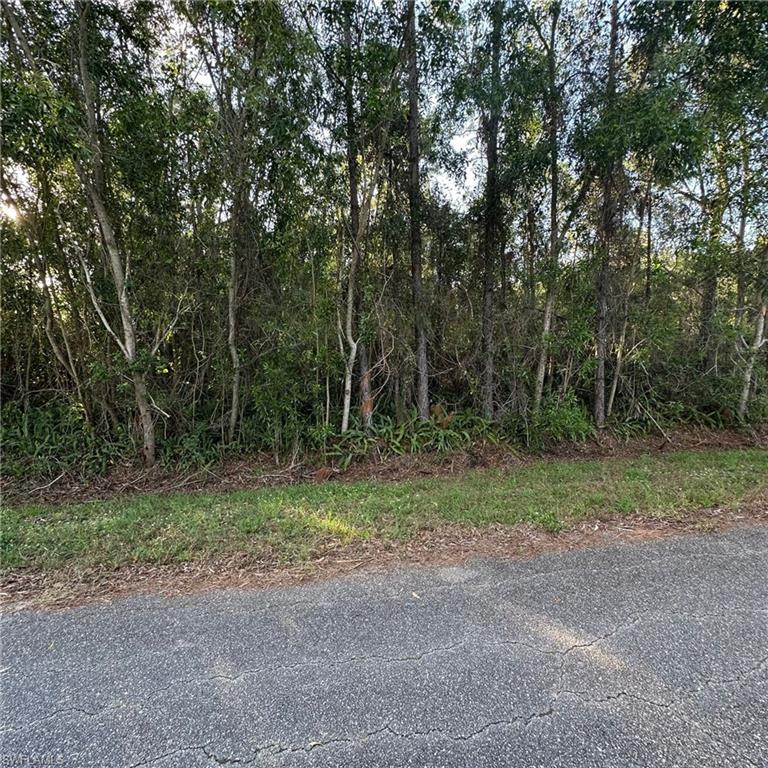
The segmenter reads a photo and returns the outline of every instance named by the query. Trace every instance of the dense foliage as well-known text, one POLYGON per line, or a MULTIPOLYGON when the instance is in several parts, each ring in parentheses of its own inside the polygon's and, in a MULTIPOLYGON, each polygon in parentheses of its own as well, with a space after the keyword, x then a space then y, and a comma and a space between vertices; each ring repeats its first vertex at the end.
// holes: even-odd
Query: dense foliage
POLYGON ((755 424, 768 418, 768 345, 764 344, 768 270, 768 4, 750 2, 551 0, 305 0, 138 2, 2 0, 3 45, 2 284, 2 436, 5 472, 44 472, 75 465, 102 471, 115 461, 194 463, 241 451, 322 451, 346 460, 375 446, 389 452, 460 447, 479 435, 527 441, 578 439, 606 426, 630 433, 676 422, 755 424))

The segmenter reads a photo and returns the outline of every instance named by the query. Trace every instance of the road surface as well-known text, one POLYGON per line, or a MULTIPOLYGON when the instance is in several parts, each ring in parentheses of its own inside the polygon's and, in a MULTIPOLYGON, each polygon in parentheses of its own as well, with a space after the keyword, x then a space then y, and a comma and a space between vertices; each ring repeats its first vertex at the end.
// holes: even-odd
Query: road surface
POLYGON ((391 766, 630 767, 751 768, 768 766, 768 527, 756 526, 716 535, 688 536, 545 555, 525 561, 482 560, 455 567, 416 567, 347 577, 300 587, 244 591, 227 590, 173 598, 141 596, 54 613, 14 612, 3 618, 1 765, 187 768, 223 765, 292 766, 391 766))

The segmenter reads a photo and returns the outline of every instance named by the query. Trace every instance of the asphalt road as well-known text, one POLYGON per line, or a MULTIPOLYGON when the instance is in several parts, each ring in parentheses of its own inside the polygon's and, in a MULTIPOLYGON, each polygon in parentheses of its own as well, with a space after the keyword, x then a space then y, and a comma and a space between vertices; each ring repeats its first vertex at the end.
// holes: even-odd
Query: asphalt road
POLYGON ((566 767, 618 766, 768 767, 768 527, 753 527, 710 536, 690 536, 542 556, 526 561, 479 560, 460 567, 427 567, 366 574, 300 587, 254 591, 219 591, 180 598, 138 597, 56 613, 22 612, 3 618, 1 765, 189 768, 243 763, 258 766, 455 766, 566 767))

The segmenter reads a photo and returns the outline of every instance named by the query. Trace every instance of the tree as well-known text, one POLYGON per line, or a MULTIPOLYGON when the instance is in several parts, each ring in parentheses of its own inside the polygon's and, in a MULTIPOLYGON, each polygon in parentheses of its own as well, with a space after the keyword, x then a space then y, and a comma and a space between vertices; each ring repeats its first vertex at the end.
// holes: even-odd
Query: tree
POLYGON ((503 7, 502 0, 494 0, 490 13, 491 21, 490 44, 490 75, 488 99, 485 112, 481 118, 486 160, 485 201, 483 217, 483 237, 482 242, 483 264, 482 345, 482 410, 486 419, 493 420, 495 416, 494 397, 495 384, 494 305, 494 290, 497 256, 497 236, 500 214, 498 180, 498 139, 501 108, 500 79, 500 63, 502 39, 503 7))
POLYGON ((429 417, 429 398, 427 348, 422 291, 421 220, 421 206, 419 140, 419 84, 417 54, 416 9, 415 0, 408 0, 408 56, 409 70, 408 87, 409 103, 408 126, 409 150, 409 191, 411 268, 417 378, 417 411, 420 419, 425 422, 429 417))
POLYGON ((738 415, 741 420, 746 418, 752 386, 754 369, 758 353, 766 341, 765 335, 766 317, 768 313, 768 247, 765 243, 761 245, 762 255, 759 261, 759 275, 757 279, 757 295, 753 341, 747 352, 747 357, 743 375, 743 384, 738 407, 738 415))
MULTIPOLYGON (((72 143, 72 159, 98 228, 118 309, 120 324, 120 334, 114 330, 94 290, 89 269, 81 258, 86 285, 95 310, 104 326, 119 348, 128 366, 141 425, 143 459, 146 466, 152 467, 156 460, 155 431, 141 349, 137 341, 136 321, 129 292, 125 266, 127 258, 120 246, 112 215, 108 209, 105 165, 102 141, 103 130, 99 123, 97 104, 98 93, 92 75, 89 54, 94 34, 92 23, 92 8, 89 0, 78 0, 74 6, 77 29, 77 57, 76 72, 71 75, 78 78, 79 100, 83 115, 81 132, 83 145, 72 143)), ((28 63, 39 76, 45 77, 35 58, 10 4, 3 2, 3 10, 28 63)))
MULTIPOLYGON (((608 284, 612 243, 615 227, 616 208, 615 189, 617 170, 617 160, 609 156, 604 162, 601 177, 602 197, 599 228, 599 262, 596 284, 596 305, 597 311, 595 347, 596 351, 596 363, 594 405, 594 417, 596 426, 600 429, 605 426, 605 390, 608 323, 608 284)), ((617 91, 618 42, 619 34, 618 0, 612 0, 610 15, 610 37, 607 68, 605 106, 606 111, 610 113, 615 107, 617 91)))
POLYGON ((3 2, 3 164, 0 168, 3 316, 0 375, 4 468, 22 475, 78 467, 93 472, 127 460, 208 463, 236 453, 270 451, 277 462, 305 451, 347 457, 372 445, 445 445, 488 425, 504 439, 537 444, 623 425, 665 431, 677 421, 759 424, 768 414, 763 231, 768 221, 768 9, 759 3, 647 3, 478 0, 468 4, 386 0, 136 3, 3 2))

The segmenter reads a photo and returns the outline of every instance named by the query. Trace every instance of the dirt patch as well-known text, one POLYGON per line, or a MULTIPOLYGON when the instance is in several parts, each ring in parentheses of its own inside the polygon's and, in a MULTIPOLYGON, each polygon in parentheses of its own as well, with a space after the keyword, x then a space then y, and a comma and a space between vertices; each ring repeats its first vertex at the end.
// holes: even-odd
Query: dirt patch
POLYGON ((64 473, 47 481, 35 480, 2 480, 3 501, 8 505, 35 504, 61 504, 110 499, 134 495, 156 493, 190 492, 206 490, 231 490, 285 485, 311 480, 312 469, 302 465, 277 466, 262 454, 214 466, 206 466, 188 472, 174 471, 158 466, 147 470, 130 465, 113 467, 107 474, 86 478, 73 474, 64 473))
POLYGON ((751 447, 768 447, 768 425, 754 431, 679 428, 665 434, 647 435, 627 440, 606 432, 580 444, 568 443, 554 444, 537 453, 526 453, 511 445, 474 444, 465 450, 446 454, 424 453, 371 459, 355 464, 343 471, 337 467, 309 461, 278 465, 265 453, 187 472, 173 471, 159 467, 142 471, 134 466, 118 466, 105 475, 87 479, 65 474, 49 479, 0 480, 3 502, 8 505, 39 503, 59 504, 108 499, 138 494, 251 489, 311 482, 374 480, 398 481, 416 478, 459 475, 476 468, 504 468, 547 459, 591 459, 613 457, 631 457, 682 450, 697 450, 751 447))
POLYGON ((546 451, 538 454, 539 458, 582 458, 633 457, 645 454, 662 454, 676 451, 716 449, 733 449, 747 447, 768 447, 768 424, 748 431, 731 429, 721 430, 713 430, 701 428, 677 428, 664 434, 656 433, 641 436, 627 440, 608 432, 582 443, 563 443, 548 447, 546 451))
POLYGON ((0 587, 0 603, 6 612, 28 609, 54 610, 95 603, 108 603, 118 598, 147 593, 174 596, 216 589, 235 589, 298 585, 309 581, 340 576, 357 571, 378 571, 404 565, 437 565, 460 564, 475 557, 493 557, 523 559, 546 553, 626 542, 637 542, 675 535, 712 533, 736 527, 768 523, 768 490, 763 490, 746 499, 736 507, 691 511, 664 518, 618 516, 574 522, 556 534, 532 525, 471 527, 456 525, 446 525, 423 531, 407 541, 357 541, 351 544, 329 544, 311 560, 298 566, 285 565, 276 560, 257 559, 244 555, 172 565, 139 565, 115 569, 66 570, 50 573, 18 571, 6 575, 0 587))

